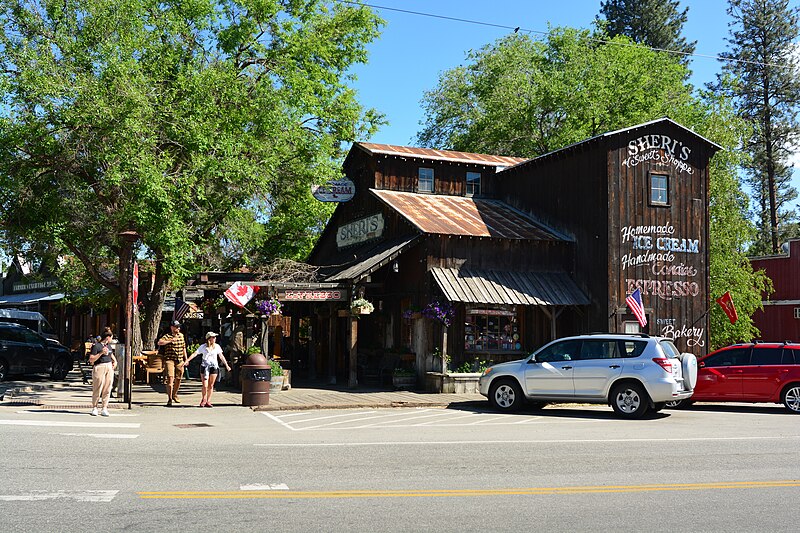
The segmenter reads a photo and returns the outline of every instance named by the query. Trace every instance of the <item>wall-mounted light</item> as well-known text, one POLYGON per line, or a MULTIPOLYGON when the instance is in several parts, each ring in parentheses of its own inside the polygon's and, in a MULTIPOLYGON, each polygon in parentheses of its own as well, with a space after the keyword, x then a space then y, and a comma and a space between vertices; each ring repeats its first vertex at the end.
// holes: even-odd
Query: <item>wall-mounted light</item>
POLYGON ((392 270, 394 273, 398 273, 399 271, 399 265, 397 261, 395 261, 392 265, 392 270))

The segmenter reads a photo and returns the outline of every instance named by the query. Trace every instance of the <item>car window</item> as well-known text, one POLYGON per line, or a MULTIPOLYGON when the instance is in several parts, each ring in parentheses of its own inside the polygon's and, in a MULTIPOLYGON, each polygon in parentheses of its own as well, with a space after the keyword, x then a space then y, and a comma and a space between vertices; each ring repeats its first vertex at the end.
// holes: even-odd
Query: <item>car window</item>
POLYGON ((619 343, 615 340, 584 340, 581 348, 579 357, 581 360, 596 359, 609 359, 622 357, 619 351, 619 343))
POLYGON ((643 352, 648 344, 644 341, 620 341, 622 357, 631 358, 639 357, 643 352))
POLYGON ((750 348, 733 348, 721 351, 706 358, 703 362, 706 367, 737 366, 746 365, 749 363, 750 355, 750 348))
POLYGON ((680 352, 671 340, 663 340, 658 343, 667 358, 677 358, 680 354, 680 352))
POLYGON ((783 350, 783 355, 782 364, 800 364, 800 350, 796 350, 787 348, 783 350))
POLYGON ((776 365, 781 364, 782 356, 782 348, 753 347, 750 363, 752 365, 776 365))
POLYGON ((554 362, 567 361, 577 359, 580 351, 581 340, 569 340, 556 343, 547 347, 535 355, 536 362, 554 362))
POLYGON ((10 328, 0 328, 0 341, 8 341, 12 340, 10 333, 10 328))

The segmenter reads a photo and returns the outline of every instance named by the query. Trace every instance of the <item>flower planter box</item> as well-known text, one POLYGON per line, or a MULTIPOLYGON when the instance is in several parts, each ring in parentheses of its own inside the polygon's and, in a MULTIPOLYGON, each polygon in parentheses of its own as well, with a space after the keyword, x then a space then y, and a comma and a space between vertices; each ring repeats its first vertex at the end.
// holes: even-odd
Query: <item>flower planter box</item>
POLYGON ((407 390, 413 389, 416 385, 416 376, 392 376, 392 381, 393 385, 396 389, 407 390))
POLYGON ((372 311, 365 307, 353 307, 350 312, 354 315, 363 315, 370 314, 372 311))
POLYGON ((439 372, 427 372, 425 379, 425 390, 429 392, 436 392, 454 394, 472 394, 479 393, 479 379, 482 373, 449 373, 443 374, 439 372))

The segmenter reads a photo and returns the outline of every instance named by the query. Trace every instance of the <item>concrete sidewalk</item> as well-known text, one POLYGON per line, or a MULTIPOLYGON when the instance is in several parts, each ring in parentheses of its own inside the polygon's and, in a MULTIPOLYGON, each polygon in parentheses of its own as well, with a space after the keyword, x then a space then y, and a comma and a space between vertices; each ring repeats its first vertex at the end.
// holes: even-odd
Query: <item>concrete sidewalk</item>
MULTIPOLYGON (((486 399, 478 394, 443 394, 408 391, 394 391, 371 388, 349 390, 344 387, 320 385, 302 386, 270 394, 269 404, 251 408, 260 411, 337 409, 354 408, 426 407, 446 407, 456 404, 476 403, 486 405, 486 399)), ((71 372, 65 381, 55 382, 45 378, 35 378, 28 380, 2 383, 0 406, 36 406, 49 409, 91 409, 91 385, 82 383, 80 377, 76 372, 71 372)), ((145 385, 136 383, 133 387, 131 399, 132 408, 165 407, 167 397, 162 384, 145 385)), ((172 408, 188 408, 197 407, 201 396, 201 383, 197 380, 183 380, 179 397, 181 403, 172 408)), ((215 389, 212 402, 216 406, 241 406, 241 392, 222 387, 215 389)), ((113 397, 109 407, 116 409, 127 409, 128 405, 113 397)))

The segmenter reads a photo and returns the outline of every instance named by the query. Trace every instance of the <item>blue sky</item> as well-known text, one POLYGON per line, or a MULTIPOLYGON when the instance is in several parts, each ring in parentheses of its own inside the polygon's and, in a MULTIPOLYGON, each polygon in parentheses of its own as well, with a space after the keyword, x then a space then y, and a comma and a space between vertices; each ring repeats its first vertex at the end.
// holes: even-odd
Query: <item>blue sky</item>
MULTIPOLYGON (((369 46, 369 63, 353 69, 359 79, 353 84, 365 106, 374 108, 385 114, 389 123, 369 140, 373 142, 412 146, 423 117, 420 102, 424 91, 434 89, 441 72, 464 63, 466 52, 492 42, 511 31, 507 29, 434 18, 388 10, 376 9, 387 23, 380 38, 369 46)), ((364 0, 367 4, 469 20, 544 33, 552 26, 590 28, 600 8, 600 0, 364 0)), ((713 58, 725 50, 728 30, 727 0, 681 0, 681 7, 689 7, 688 18, 682 33, 689 41, 697 40, 695 54, 708 57, 694 57, 690 66, 693 72, 691 83, 697 87, 714 80, 721 63, 713 58)), ((795 170, 795 187, 800 188, 800 171, 795 170)), ((791 5, 798 6, 800 0, 791 0, 791 5)))

